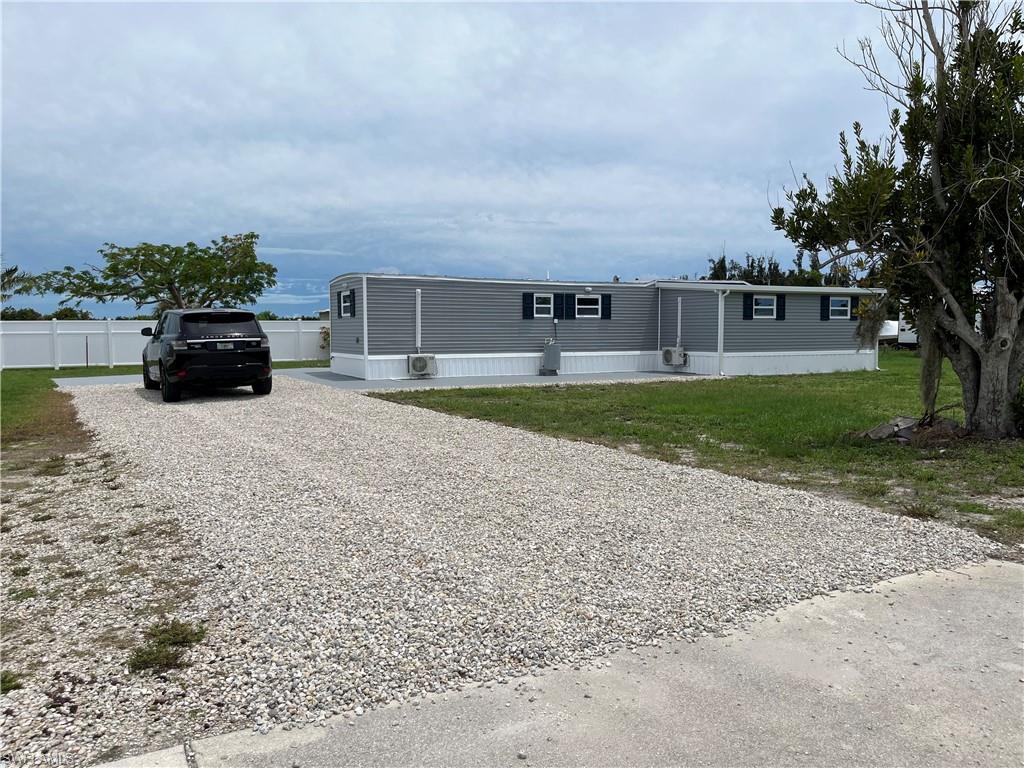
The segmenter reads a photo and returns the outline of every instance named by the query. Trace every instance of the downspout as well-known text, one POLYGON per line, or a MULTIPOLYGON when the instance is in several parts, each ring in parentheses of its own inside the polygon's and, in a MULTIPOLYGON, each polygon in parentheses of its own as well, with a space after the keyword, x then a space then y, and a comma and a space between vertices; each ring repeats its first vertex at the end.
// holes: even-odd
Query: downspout
POLYGON ((363 348, 364 370, 364 380, 369 379, 368 360, 368 302, 367 279, 366 275, 362 275, 362 304, 363 348))
POLYGON ((675 346, 678 350, 682 345, 682 306, 683 302, 681 294, 677 299, 677 324, 675 346))
POLYGON ((729 289, 717 291, 718 295, 718 326, 717 343, 719 375, 724 377, 724 332, 725 328, 724 321, 725 297, 731 293, 729 289))
POLYGON ((657 287, 657 301, 658 305, 657 320, 657 347, 660 357, 660 352, 662 348, 661 337, 661 288, 657 287))
POLYGON ((415 294, 415 345, 416 353, 420 355, 421 349, 421 307, 422 293, 421 289, 417 288, 415 294))

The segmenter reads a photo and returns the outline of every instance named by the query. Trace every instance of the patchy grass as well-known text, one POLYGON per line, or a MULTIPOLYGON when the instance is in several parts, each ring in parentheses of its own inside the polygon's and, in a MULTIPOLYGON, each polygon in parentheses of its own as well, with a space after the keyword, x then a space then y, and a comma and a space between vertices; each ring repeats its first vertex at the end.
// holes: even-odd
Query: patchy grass
MULTIPOLYGON (((964 523, 1003 540, 1024 541, 1024 514, 993 499, 1006 500, 1024 497, 1024 441, 963 440, 932 446, 909 446, 858 439, 855 435, 897 415, 919 413, 918 384, 919 359, 910 352, 882 351, 879 371, 634 384, 403 391, 374 394, 382 399, 505 424, 555 436, 626 448, 670 462, 684 462, 758 480, 833 492, 902 514, 942 518, 964 523), (961 512, 958 503, 981 503, 990 519, 981 520, 961 512)), ((939 395, 939 404, 959 402, 959 384, 947 367, 939 395)), ((954 409, 944 415, 962 419, 962 413, 954 409)))
POLYGON ((0 673, 0 695, 22 687, 21 676, 13 671, 4 669, 0 673))
POLYGON ((28 588, 11 588, 8 593, 12 601, 21 601, 37 597, 39 594, 35 588, 28 587, 28 588))
POLYGON ((30 572, 30 566, 17 566, 12 569, 12 576, 19 578, 27 576, 30 572))
POLYGON ((147 669, 158 670, 166 670, 181 667, 181 659, 187 649, 201 642, 205 635, 205 628, 175 619, 152 625, 146 632, 146 643, 136 648, 132 653, 128 662, 129 669, 134 672, 147 669))

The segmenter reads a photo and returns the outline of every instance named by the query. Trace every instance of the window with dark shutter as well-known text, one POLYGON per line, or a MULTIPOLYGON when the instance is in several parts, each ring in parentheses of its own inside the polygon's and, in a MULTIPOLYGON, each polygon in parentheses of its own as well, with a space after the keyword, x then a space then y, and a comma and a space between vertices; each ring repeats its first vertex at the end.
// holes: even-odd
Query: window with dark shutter
POLYGON ((343 315, 343 291, 338 291, 336 295, 337 305, 337 316, 340 317, 343 315))
POLYGON ((855 296, 850 299, 850 320, 859 320, 858 312, 860 297, 855 296))
POLYGON ((354 288, 349 291, 351 310, 350 308, 351 317, 356 317, 357 312, 356 309, 356 292, 354 288))
POLYGON ((830 297, 826 295, 822 295, 820 298, 820 321, 826 321, 830 320, 830 297))
POLYGON ((786 294, 776 294, 776 314, 775 319, 778 321, 784 321, 786 316, 786 294))
POLYGON ((604 293, 600 295, 601 297, 601 311, 600 315, 601 319, 611 319, 611 306, 612 294, 604 293))
POLYGON ((851 301, 849 297, 840 297, 832 296, 829 300, 829 319, 851 319, 851 301))
POLYGON ((742 313, 743 320, 752 320, 754 315, 753 313, 754 299, 753 294, 749 293, 745 293, 742 295, 743 307, 743 315, 742 313))
POLYGON ((565 319, 565 298, 563 293, 556 293, 554 296, 554 319, 565 319))

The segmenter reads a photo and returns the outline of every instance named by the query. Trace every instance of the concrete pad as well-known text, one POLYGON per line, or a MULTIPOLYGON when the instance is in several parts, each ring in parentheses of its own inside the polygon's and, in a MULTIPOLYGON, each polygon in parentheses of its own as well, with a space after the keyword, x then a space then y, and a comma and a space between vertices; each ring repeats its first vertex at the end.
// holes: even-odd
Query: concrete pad
POLYGON ((53 381, 59 389, 66 389, 93 386, 134 384, 142 387, 141 373, 138 374, 104 375, 77 377, 64 377, 54 376, 53 381))
MULTIPOLYGON (((959 570, 906 576, 877 584, 872 591, 835 594, 797 604, 741 633, 615 655, 596 669, 552 671, 542 676, 433 697, 419 703, 377 710, 360 717, 335 718, 328 726, 256 735, 246 731, 193 742, 198 767, 255 768, 277 766, 398 765, 807 765, 957 765, 1020 766, 1024 760, 1021 726, 1024 709, 1024 566, 991 561, 959 570)), ((154 765, 147 755, 113 764, 125 768, 154 765)))
MULTIPOLYGON (((404 379, 368 381, 340 375, 322 367, 280 369, 274 371, 275 376, 287 376, 340 389, 359 391, 379 391, 395 389, 434 389, 480 387, 569 384, 578 383, 612 383, 669 380, 693 380, 707 377, 690 374, 672 374, 648 372, 595 373, 587 374, 564 374, 552 377, 535 375, 511 376, 483 376, 428 379, 404 379)), ((57 386, 64 389, 103 385, 133 384, 141 387, 141 374, 123 375, 101 375, 86 377, 53 377, 57 386)))
POLYGON ((404 390, 413 389, 439 389, 520 386, 549 386, 557 384, 623 383, 670 380, 692 380, 711 377, 683 373, 633 372, 563 374, 556 376, 521 375, 448 377, 442 378, 377 380, 367 381, 333 373, 328 370, 312 368, 283 370, 279 373, 341 389, 364 391, 404 390))

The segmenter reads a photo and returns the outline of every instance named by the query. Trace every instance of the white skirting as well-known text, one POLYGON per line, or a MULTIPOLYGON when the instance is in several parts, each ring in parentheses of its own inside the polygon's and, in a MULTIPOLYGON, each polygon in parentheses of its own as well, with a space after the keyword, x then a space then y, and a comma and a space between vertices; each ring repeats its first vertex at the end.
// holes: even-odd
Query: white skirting
MULTIPOLYGON (((562 352, 560 373, 603 373, 608 372, 673 371, 716 376, 721 372, 727 375, 769 375, 862 370, 873 370, 877 365, 876 350, 866 350, 753 352, 724 354, 720 360, 717 352, 689 352, 689 365, 675 369, 662 365, 659 351, 585 352, 562 352)), ((483 376, 534 375, 538 373, 542 357, 539 353, 509 353, 505 354, 436 354, 438 378, 483 376)), ((409 379, 406 355, 372 355, 364 360, 362 355, 331 353, 331 370, 339 374, 370 380, 409 379)))
POLYGON ((768 375, 835 372, 840 371, 874 370, 877 366, 877 354, 874 348, 866 350, 849 350, 782 352, 729 353, 724 355, 723 366, 725 375, 768 375))
MULTIPOLYGON (((538 374, 543 356, 538 353, 507 353, 503 354, 436 354, 438 373, 437 378, 483 376, 534 375, 538 374)), ((659 353, 652 351, 625 351, 621 352, 563 352, 561 358, 562 365, 560 373, 581 373, 651 371, 656 370, 659 353)), ((366 360, 365 378, 369 380, 408 379, 407 355, 375 355, 366 360)), ((361 375, 341 370, 339 355, 335 354, 332 358, 332 370, 347 375, 361 375)), ((353 364, 347 370, 354 370, 356 362, 361 366, 363 362, 361 356, 358 361, 345 361, 353 364)))
MULTIPOLYGON (((875 349, 859 350, 783 351, 724 353, 721 360, 716 352, 690 352, 688 365, 674 370, 692 373, 710 375, 723 374, 727 376, 752 375, 775 375, 845 371, 874 370, 877 366, 877 353, 875 349)), ((659 364, 659 370, 666 371, 675 369, 659 364)))
POLYGON ((334 373, 341 375, 364 379, 366 378, 365 360, 363 355, 336 353, 332 352, 330 356, 330 370, 334 373))

